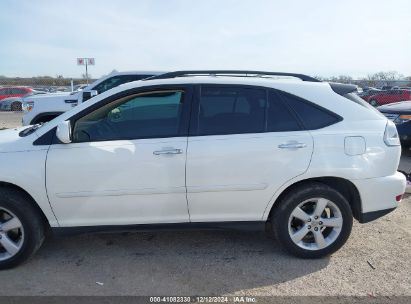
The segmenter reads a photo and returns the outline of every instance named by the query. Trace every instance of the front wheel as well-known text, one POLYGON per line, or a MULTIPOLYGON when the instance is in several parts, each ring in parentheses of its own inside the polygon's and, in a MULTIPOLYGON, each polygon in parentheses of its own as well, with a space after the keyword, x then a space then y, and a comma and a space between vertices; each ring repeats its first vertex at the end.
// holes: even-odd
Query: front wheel
POLYGON ((352 212, 349 204, 345 198, 339 192, 324 184, 315 182, 303 184, 294 189, 283 198, 278 204, 272 215, 272 228, 277 240, 281 243, 286 250, 292 254, 304 258, 319 258, 333 253, 343 246, 347 240, 351 232, 353 220, 352 212))
POLYGON ((11 107, 11 111, 22 111, 22 103, 20 102, 15 102, 13 103, 12 103, 11 107))
POLYGON ((23 262, 36 252, 43 242, 45 234, 45 226, 37 209, 31 203, 26 196, 22 193, 13 189, 0 188, 0 270, 14 267, 23 262))

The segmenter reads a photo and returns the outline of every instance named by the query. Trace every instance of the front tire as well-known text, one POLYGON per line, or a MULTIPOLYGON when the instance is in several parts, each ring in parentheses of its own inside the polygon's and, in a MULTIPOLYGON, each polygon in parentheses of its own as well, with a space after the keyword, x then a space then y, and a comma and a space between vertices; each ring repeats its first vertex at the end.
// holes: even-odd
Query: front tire
POLYGON ((15 102, 13 103, 12 103, 11 107, 11 111, 17 112, 15 111, 21 112, 22 110, 22 103, 20 102, 15 102))
POLYGON ((332 254, 343 246, 347 240, 351 232, 353 220, 352 212, 349 204, 345 197, 334 189, 324 184, 315 182, 301 184, 284 196, 273 211, 272 218, 272 228, 276 238, 287 251, 296 256, 304 258, 320 258, 332 254))
POLYGON ((45 226, 39 211, 33 206, 28 197, 16 189, 0 188, 0 270, 14 267, 22 263, 31 257, 40 247, 43 242, 45 235, 45 226))

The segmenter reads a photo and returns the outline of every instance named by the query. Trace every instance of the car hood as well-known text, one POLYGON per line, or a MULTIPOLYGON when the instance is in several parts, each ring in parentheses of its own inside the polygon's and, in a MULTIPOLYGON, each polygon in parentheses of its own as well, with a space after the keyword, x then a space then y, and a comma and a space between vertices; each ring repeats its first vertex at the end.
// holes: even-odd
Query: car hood
MULTIPOLYGON (((41 94, 33 95, 25 97, 24 96, 24 101, 30 100, 45 99, 50 98, 54 98, 60 96, 70 96, 71 94, 71 92, 58 92, 60 93, 55 93, 41 94)), ((77 92, 74 94, 71 95, 76 96, 77 96, 78 93, 77 92)))
POLYGON ((11 97, 3 99, 0 102, 0 103, 5 104, 9 104, 16 101, 22 101, 22 98, 20 97, 11 97))
POLYGON ((382 112, 387 113, 398 113, 411 114, 411 101, 403 101, 401 102, 393 103, 381 106, 380 105, 377 109, 382 112))
POLYGON ((34 132, 28 136, 24 137, 20 137, 19 134, 22 130, 26 129, 28 127, 19 127, 21 128, 8 129, 4 130, 0 130, 0 153, 11 152, 16 152, 27 151, 32 150, 32 144, 33 138, 37 138, 37 136, 34 132))

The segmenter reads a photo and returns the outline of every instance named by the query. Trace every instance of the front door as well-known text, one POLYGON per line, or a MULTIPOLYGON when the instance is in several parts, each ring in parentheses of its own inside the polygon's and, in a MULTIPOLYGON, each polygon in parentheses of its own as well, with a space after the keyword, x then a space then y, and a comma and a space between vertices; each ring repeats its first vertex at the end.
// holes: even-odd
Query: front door
POLYGON ((185 168, 187 137, 187 125, 191 92, 190 88, 158 88, 147 92, 134 93, 103 104, 96 109, 88 112, 72 121, 73 142, 69 144, 55 144, 50 147, 47 158, 46 173, 46 183, 48 196, 56 216, 61 226, 122 225, 132 224, 189 222, 185 184, 185 168))

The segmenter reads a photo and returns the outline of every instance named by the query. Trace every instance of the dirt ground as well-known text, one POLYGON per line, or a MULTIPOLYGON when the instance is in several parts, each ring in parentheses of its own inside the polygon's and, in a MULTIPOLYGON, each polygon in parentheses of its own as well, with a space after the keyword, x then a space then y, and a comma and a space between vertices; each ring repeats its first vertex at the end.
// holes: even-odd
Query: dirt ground
MULTIPOLYGON (((32 259, 15 269, 0 272, 0 295, 247 295, 251 296, 288 295, 324 295, 387 296, 404 295, 411 296, 411 197, 406 197, 396 211, 376 221, 366 224, 355 223, 351 237, 343 248, 330 257, 317 260, 306 260, 295 258, 283 252, 276 241, 269 238, 264 233, 223 231, 202 231, 102 234, 49 239, 32 259)), ((0 128, 19 126, 21 114, 0 113, 0 128)))

